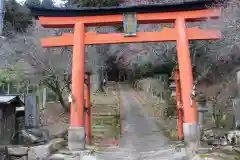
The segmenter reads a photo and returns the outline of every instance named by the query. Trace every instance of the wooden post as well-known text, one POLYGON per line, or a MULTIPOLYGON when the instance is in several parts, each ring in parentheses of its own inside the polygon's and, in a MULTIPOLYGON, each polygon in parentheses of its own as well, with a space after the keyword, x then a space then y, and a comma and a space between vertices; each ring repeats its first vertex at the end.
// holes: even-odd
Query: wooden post
POLYGON ((234 115, 233 118, 234 116, 234 125, 235 127, 233 128, 239 128, 240 126, 239 127, 240 123, 240 115, 239 111, 240 111, 239 107, 238 107, 240 103, 240 68, 238 68, 236 72, 237 89, 238 90, 237 95, 237 97, 233 99, 234 104, 233 102, 234 115))
POLYGON ((237 71, 237 83, 238 93, 238 97, 240 97, 240 67, 237 71))
POLYGON ((8 88, 7 94, 9 95, 10 93, 10 84, 9 82, 7 86, 8 88))
POLYGON ((91 142, 91 111, 90 96, 90 73, 86 73, 87 77, 86 82, 87 87, 86 90, 86 106, 87 110, 86 117, 86 132, 87 140, 87 144, 90 144, 91 142))
POLYGON ((174 74, 175 81, 176 87, 176 102, 178 113, 178 136, 179 140, 183 140, 184 139, 183 126, 183 112, 182 108, 181 93, 181 88, 179 74, 179 70, 177 69, 174 74))
POLYGON ((186 142, 198 141, 197 140, 197 127, 197 110, 195 104, 192 99, 193 83, 193 78, 191 61, 189 48, 189 44, 186 32, 186 28, 185 19, 183 18, 177 18, 175 22, 175 27, 177 34, 177 44, 178 58, 180 77, 180 84, 182 84, 181 91, 183 105, 184 113, 184 122, 183 126, 184 132, 185 137, 184 138, 186 142))
POLYGON ((45 88, 44 86, 43 91, 42 98, 43 108, 47 107, 46 106, 47 92, 46 86, 45 88))
POLYGON ((85 63, 85 45, 84 41, 85 37, 85 25, 82 23, 76 23, 74 27, 74 43, 73 48, 72 69, 72 100, 70 112, 70 124, 68 138, 68 148, 71 150, 80 150, 85 149, 85 143, 84 122, 84 85, 85 63))
POLYGON ((2 136, 3 138, 3 127, 4 123, 3 118, 3 110, 4 109, 0 108, 0 140, 2 136))

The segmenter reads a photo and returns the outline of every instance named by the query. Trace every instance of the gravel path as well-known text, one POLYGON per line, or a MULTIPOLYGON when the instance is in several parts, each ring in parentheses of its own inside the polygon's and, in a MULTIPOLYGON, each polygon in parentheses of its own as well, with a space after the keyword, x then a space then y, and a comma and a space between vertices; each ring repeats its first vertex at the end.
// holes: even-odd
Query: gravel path
POLYGON ((121 89, 120 93, 122 98, 124 117, 123 126, 124 126, 123 135, 120 141, 120 147, 110 148, 106 149, 105 152, 100 152, 97 156, 99 160, 143 160, 185 160, 185 154, 184 149, 179 149, 178 152, 175 148, 171 147, 173 143, 166 137, 163 134, 159 128, 154 121, 154 119, 151 115, 144 111, 142 105, 136 97, 134 91, 127 86, 121 85, 120 89, 121 89))

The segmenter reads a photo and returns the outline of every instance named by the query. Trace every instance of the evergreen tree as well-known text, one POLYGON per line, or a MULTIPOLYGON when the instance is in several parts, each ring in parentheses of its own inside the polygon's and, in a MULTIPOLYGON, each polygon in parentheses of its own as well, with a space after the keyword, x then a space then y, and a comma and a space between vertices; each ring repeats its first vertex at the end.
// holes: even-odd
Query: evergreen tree
POLYGON ((39 0, 26 0, 25 3, 26 4, 36 6, 40 6, 41 5, 41 1, 39 0))
MULTIPOLYGON (((28 27, 32 24, 32 17, 29 10, 28 9, 25 5, 22 5, 16 2, 16 0, 7 0, 9 1, 5 1, 5 9, 4 24, 3 35, 5 36, 9 36, 13 30, 17 31, 18 32, 25 32, 28 27)), ((28 0, 30 4, 30 2, 36 4, 40 4, 40 1, 38 0, 28 0)))
POLYGON ((54 7, 54 4, 52 0, 43 0, 42 2, 42 6, 48 8, 54 7))

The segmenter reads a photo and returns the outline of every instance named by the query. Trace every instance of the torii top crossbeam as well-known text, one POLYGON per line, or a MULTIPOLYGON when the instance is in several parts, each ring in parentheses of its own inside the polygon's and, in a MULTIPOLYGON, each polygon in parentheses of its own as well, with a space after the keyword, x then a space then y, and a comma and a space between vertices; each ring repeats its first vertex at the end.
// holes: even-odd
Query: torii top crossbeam
MULTIPOLYGON (((115 7, 93 8, 70 9, 52 8, 51 9, 33 6, 29 6, 33 15, 38 19, 43 27, 48 28, 73 28, 75 24, 79 22, 84 24, 86 26, 103 26, 116 25, 123 24, 123 13, 128 12, 132 12, 137 13, 136 17, 138 24, 159 23, 174 22, 178 17, 182 17, 186 21, 199 21, 204 19, 208 17, 214 18, 219 17, 221 13, 219 9, 209 9, 206 7, 214 2, 211 0, 207 0, 199 2, 191 2, 172 5, 146 5, 123 7, 115 7)), ((169 28, 165 28, 160 32, 138 32, 138 37, 131 37, 125 38, 122 33, 100 34, 96 34, 96 32, 86 32, 85 40, 85 44, 103 44, 126 43, 148 42, 167 41, 175 41, 177 35, 174 29, 169 28)), ((56 47, 60 46, 73 45, 73 33, 62 33, 64 34, 60 37, 42 38, 42 43, 43 47, 56 47)), ((217 39, 220 37, 220 33, 215 30, 201 30, 198 28, 187 28, 188 38, 190 40, 213 39, 217 39)))
MULTIPOLYGON (((87 7, 75 9, 63 8, 45 8, 38 6, 27 5, 29 9, 30 8, 32 15, 36 17, 37 19, 40 17, 79 17, 94 16, 94 17, 98 16, 115 15, 119 15, 127 12, 144 13, 157 13, 187 11, 193 11, 207 9, 213 4, 217 1, 214 0, 194 0, 187 2, 183 2, 171 4, 165 4, 143 5, 122 6, 112 7, 103 7, 99 8, 95 7, 87 7)), ((54 28, 53 24, 44 24, 44 26, 46 26, 54 28)), ((101 23, 105 23, 98 20, 99 21, 94 21, 98 23, 97 24, 101 23)), ((167 18, 168 19, 172 19, 170 18, 175 16, 172 16, 167 18)), ((116 21, 121 21, 123 20, 116 19, 116 21)), ((152 22, 157 23, 159 23, 152 20, 151 19, 152 22)), ((147 18, 150 20, 152 17, 147 18)), ((70 24, 70 21, 67 23, 70 24)), ((148 23, 150 22, 145 22, 148 23)), ((59 24, 54 24, 57 25, 59 24)))
POLYGON ((40 20, 41 24, 47 28, 62 28, 73 27, 76 22, 80 21, 87 26, 98 26, 115 25, 122 24, 123 20, 122 14, 128 12, 133 12, 137 13, 137 19, 138 23, 154 23, 173 22, 177 17, 181 16, 185 17, 187 21, 193 21, 203 19, 207 17, 219 17, 219 12, 214 13, 210 10, 201 11, 204 9, 208 9, 209 5, 213 4, 213 0, 201 0, 203 1, 192 2, 188 2, 171 5, 142 5, 123 7, 114 7, 92 8, 69 9, 61 8, 44 8, 36 6, 28 6, 35 17, 40 20), (189 15, 190 11, 194 11, 197 13, 189 15))

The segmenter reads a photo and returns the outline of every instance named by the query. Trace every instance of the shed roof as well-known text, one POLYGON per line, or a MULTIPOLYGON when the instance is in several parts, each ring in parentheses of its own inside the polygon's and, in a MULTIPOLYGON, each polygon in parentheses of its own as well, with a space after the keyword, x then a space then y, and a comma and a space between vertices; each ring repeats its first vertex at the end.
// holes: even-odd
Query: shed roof
POLYGON ((216 3, 216 0, 194 0, 190 1, 180 1, 176 3, 168 3, 149 5, 132 5, 128 6, 106 7, 84 7, 75 9, 63 8, 48 8, 39 6, 29 5, 28 6, 28 7, 31 11, 32 15, 38 18, 38 16, 57 17, 66 17, 87 16, 107 15, 111 15, 122 14, 127 12, 146 13, 167 12, 183 11, 187 11, 205 9, 207 8, 214 3, 216 3))
POLYGON ((20 96, 12 95, 1 95, 0 98, 0 104, 11 104, 17 107, 25 105, 21 100, 19 97, 20 96))

